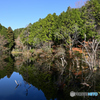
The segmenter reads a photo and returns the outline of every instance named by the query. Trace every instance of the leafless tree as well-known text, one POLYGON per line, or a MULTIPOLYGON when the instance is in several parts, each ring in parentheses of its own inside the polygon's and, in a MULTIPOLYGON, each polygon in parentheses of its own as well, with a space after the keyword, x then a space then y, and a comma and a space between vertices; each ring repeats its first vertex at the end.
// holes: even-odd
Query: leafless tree
MULTIPOLYGON (((82 61, 88 64, 90 70, 94 70, 94 67, 96 67, 97 63, 96 64, 97 60, 97 56, 96 58, 97 54, 97 52, 98 46, 100 42, 100 40, 99 40, 95 38, 93 38, 90 42, 89 39, 86 43, 86 33, 85 36, 84 43, 83 43, 78 40, 78 41, 83 47, 84 52, 82 53, 83 57, 82 61)), ((98 66, 99 66, 99 65, 98 64, 98 66)))

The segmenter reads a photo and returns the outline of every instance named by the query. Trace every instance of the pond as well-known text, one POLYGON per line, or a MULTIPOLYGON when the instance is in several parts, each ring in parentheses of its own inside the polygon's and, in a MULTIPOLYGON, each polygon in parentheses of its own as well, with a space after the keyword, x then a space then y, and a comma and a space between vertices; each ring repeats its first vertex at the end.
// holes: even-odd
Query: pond
POLYGON ((100 98, 99 92, 98 94, 98 96, 89 96, 83 97, 85 96, 79 96, 71 97, 70 94, 71 91, 78 92, 98 92, 100 91, 100 79, 99 81, 100 75, 100 71, 91 72, 91 71, 84 69, 85 70, 73 68, 73 70, 69 70, 70 63, 67 65, 65 69, 56 67, 55 62, 51 62, 49 61, 47 62, 42 59, 35 60, 23 58, 22 56, 15 58, 11 56, 6 56, 4 55, 0 57, 0 96, 0 100, 83 100, 81 99, 86 100, 99 100, 100 98), (62 72, 63 70, 63 74, 61 74, 62 72))
POLYGON ((17 72, 13 72, 11 76, 10 77, 9 79, 7 76, 6 76, 0 80, 0 100, 46 100, 45 94, 41 91, 43 90, 37 88, 31 84, 30 84, 23 80, 23 77, 17 72), (17 80, 17 83, 20 85, 18 85, 14 82, 16 82, 17 80))

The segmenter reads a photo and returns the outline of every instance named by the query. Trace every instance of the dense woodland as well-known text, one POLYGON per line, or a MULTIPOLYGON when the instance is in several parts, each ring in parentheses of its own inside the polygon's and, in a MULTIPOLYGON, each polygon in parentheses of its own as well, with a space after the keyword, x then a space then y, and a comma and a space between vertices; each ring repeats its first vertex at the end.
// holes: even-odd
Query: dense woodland
MULTIPOLYGON (((88 54, 88 58, 95 55, 96 54, 95 53, 100 42, 100 0, 88 0, 85 4, 85 5, 80 8, 74 8, 68 7, 67 11, 65 12, 63 11, 59 16, 55 13, 51 14, 48 14, 45 18, 41 19, 41 18, 36 22, 32 24, 30 23, 26 28, 22 28, 16 29, 13 31, 11 28, 11 27, 6 28, 0 24, 0 50, 5 51, 11 51, 14 49, 28 50, 32 51, 33 49, 40 48, 46 43, 48 43, 48 47, 51 47, 52 50, 52 45, 63 45, 64 48, 68 50, 72 51, 72 49, 76 47, 78 48, 79 44, 85 48, 87 52, 88 52, 87 48, 84 44, 86 44, 88 41, 88 45, 90 43, 93 52, 92 53, 93 55, 90 56, 89 52, 88 54), (17 47, 15 42, 19 37, 20 43, 20 48, 17 47), (51 45, 50 43, 52 42, 53 44, 51 45), (83 42, 84 40, 84 43, 83 42), (25 47, 27 48, 24 48, 25 47)), ((94 58, 89 61, 85 58, 85 61, 88 65, 93 67, 93 63, 91 66, 89 62, 91 62, 94 58)), ((85 57, 84 54, 83 56, 85 57)), ((96 59, 96 56, 95 57, 96 59)), ((91 67, 90 68, 91 70, 91 67)))

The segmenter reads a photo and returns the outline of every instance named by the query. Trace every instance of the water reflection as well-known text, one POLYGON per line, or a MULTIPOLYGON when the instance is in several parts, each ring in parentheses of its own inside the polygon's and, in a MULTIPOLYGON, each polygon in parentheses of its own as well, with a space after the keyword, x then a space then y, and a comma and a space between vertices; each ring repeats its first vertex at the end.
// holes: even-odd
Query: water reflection
POLYGON ((74 100, 72 99, 77 100, 75 99, 81 100, 81 99, 85 100, 90 98, 95 100, 99 98, 99 96, 94 98, 95 97, 75 97, 73 98, 69 95, 71 91, 80 92, 91 92, 95 91, 99 92, 100 88, 100 81, 99 79, 100 75, 99 71, 93 73, 86 69, 85 70, 72 68, 68 66, 71 66, 71 62, 69 62, 65 69, 64 67, 64 72, 62 73, 63 68, 57 66, 56 63, 60 60, 58 59, 57 59, 54 61, 42 59, 25 59, 21 56, 14 61, 14 60, 15 59, 10 56, 6 57, 4 58, 6 59, 1 58, 3 66, 1 64, 0 67, 0 100, 42 100, 74 100))
POLYGON ((29 64, 23 63, 22 66, 14 66, 14 60, 10 56, 5 59, 2 61, 6 62, 6 66, 3 67, 3 69, 0 69, 0 79, 1 77, 0 84, 0 100, 23 100, 21 99, 30 100, 50 100, 51 98, 54 99, 56 98, 55 91, 56 89, 52 81, 51 80, 51 75, 48 73, 44 73, 38 70, 39 68, 34 67, 34 65, 32 63, 28 65, 29 64))
POLYGON ((0 80, 0 100, 24 100, 22 99, 27 100, 46 100, 46 99, 43 92, 40 90, 39 90, 34 86, 28 83, 27 82, 27 86, 26 84, 22 77, 19 73, 13 72, 13 73, 9 79, 8 79, 6 75, 3 79, 0 80), (18 81, 22 83, 16 87, 16 84, 14 80, 18 80, 18 81))

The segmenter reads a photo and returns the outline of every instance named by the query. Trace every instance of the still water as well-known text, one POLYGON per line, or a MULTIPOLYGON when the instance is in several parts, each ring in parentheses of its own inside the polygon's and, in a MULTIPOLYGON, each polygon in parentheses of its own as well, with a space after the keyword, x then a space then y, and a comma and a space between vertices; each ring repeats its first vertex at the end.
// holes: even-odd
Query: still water
POLYGON ((23 78, 19 73, 15 72, 13 72, 13 73, 9 79, 7 76, 6 76, 0 80, 0 100, 46 100, 45 94, 41 91, 43 90, 37 88, 31 84, 30 84, 23 80, 23 78), (15 82, 15 80, 17 81, 19 85, 18 86, 15 82))
POLYGON ((72 68, 72 66, 70 62, 68 64, 65 68, 61 67, 57 67, 56 62, 60 61, 56 59, 54 62, 45 60, 46 59, 40 59, 36 60, 29 58, 31 59, 26 59, 21 56, 16 58, 17 57, 13 58, 12 56, 4 56, 0 57, 0 100, 100 100, 100 96, 99 95, 96 97, 82 97, 74 96, 76 97, 71 97, 70 94, 71 91, 80 92, 100 92, 100 72, 99 70, 93 73, 85 69, 85 70, 74 68, 72 68), (80 84, 82 83, 87 83, 84 85, 80 84), (71 68, 68 67, 70 66, 71 68))
POLYGON ((0 57, 0 100, 57 100, 57 95, 59 96, 57 92, 57 88, 58 90, 56 83, 52 80, 55 80, 52 78, 56 76, 54 76, 52 71, 48 71, 45 67, 46 66, 33 61, 29 62, 26 61, 29 61, 22 58, 24 57, 17 57, 19 58, 15 60, 12 56, 7 56, 3 55, 5 56, 0 57))

